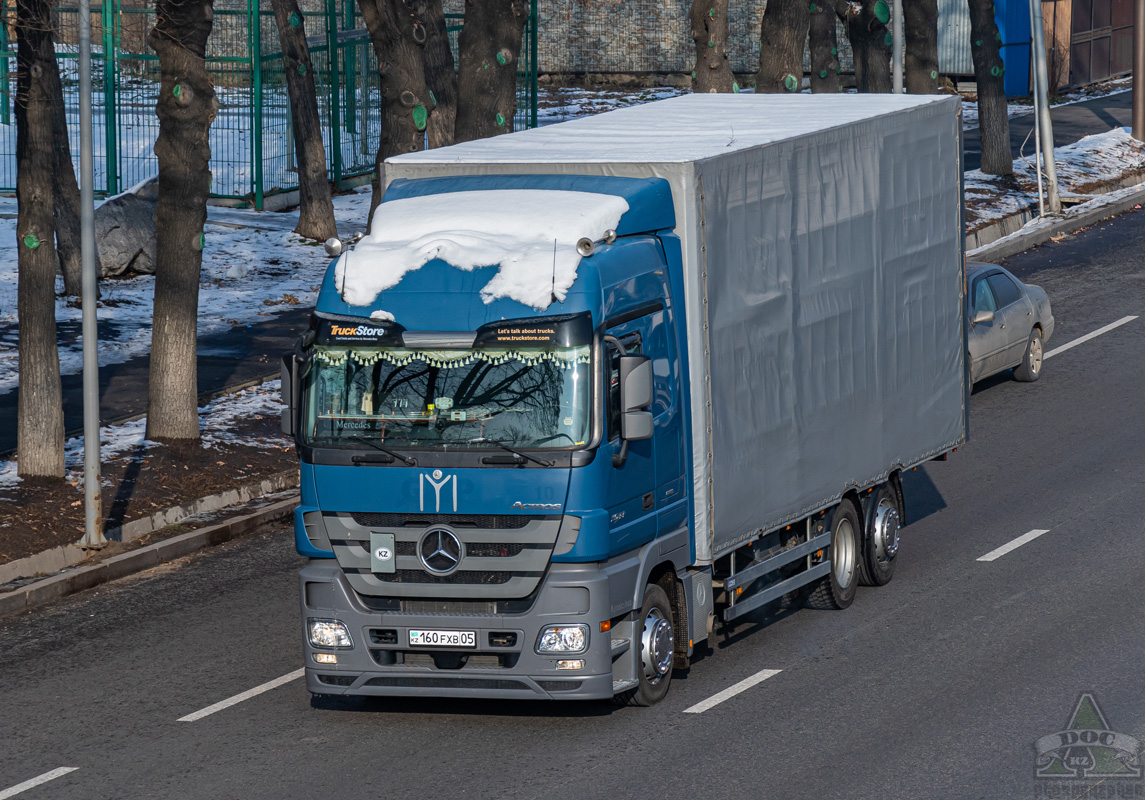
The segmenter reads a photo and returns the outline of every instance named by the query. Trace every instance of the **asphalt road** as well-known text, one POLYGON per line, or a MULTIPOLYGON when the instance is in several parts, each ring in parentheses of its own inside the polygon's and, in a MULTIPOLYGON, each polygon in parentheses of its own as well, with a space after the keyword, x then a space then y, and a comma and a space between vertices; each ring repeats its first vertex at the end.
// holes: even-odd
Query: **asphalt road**
POLYGON ((972 442, 949 460, 909 474, 903 550, 896 577, 887 587, 861 589, 854 605, 844 612, 795 611, 743 623, 676 679, 665 702, 651 709, 614 709, 608 704, 505 703, 427 699, 347 701, 315 707, 297 678, 191 723, 178 719, 301 667, 294 555, 288 530, 272 530, 0 624, 0 798, 438 798, 1012 798, 1049 796, 1035 778, 1035 739, 1064 729, 1081 692, 1094 692, 1112 730, 1145 739, 1145 693, 1141 692, 1145 591, 1145 426, 1141 415, 1145 368, 1145 217, 1140 212, 1013 259, 1011 268, 1049 291, 1058 325, 1050 350, 1129 314, 1143 317, 1047 360, 1040 382, 1022 385, 1002 376, 979 386, 972 396, 972 442), (782 671, 701 714, 683 711, 764 669, 782 671), (977 559, 1034 529, 1048 532, 990 562, 977 559), (47 781, 15 795, 5 793, 36 778, 47 781))

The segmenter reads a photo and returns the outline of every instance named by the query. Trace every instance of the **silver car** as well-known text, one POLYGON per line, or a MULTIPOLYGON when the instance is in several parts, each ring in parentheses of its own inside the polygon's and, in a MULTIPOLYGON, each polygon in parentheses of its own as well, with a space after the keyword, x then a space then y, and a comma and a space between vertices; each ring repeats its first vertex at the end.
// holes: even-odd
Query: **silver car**
POLYGON ((972 383, 1011 368, 1015 379, 1021 381, 1036 381, 1040 376, 1045 344, 1052 337, 1054 322, 1047 294, 1039 287, 1025 284, 997 265, 968 262, 967 267, 970 371, 972 383))

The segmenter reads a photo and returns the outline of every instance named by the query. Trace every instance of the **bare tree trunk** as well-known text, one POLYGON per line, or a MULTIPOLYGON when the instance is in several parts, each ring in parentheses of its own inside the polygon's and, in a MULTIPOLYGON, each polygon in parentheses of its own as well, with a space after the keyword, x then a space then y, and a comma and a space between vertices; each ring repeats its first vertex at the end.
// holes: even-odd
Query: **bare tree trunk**
POLYGON ((814 3, 810 12, 809 27, 809 46, 811 65, 811 89, 813 93, 838 93, 842 89, 839 76, 840 67, 836 28, 836 15, 833 10, 820 3, 814 3))
POLYGON ((49 71, 56 66, 49 5, 41 0, 19 0, 17 6, 18 54, 18 91, 15 106, 17 129, 17 187, 18 209, 17 231, 19 350, 18 443, 18 475, 26 477, 37 476, 62 478, 64 474, 64 429, 55 314, 55 262, 52 177, 53 169, 52 115, 49 71))
POLYGON ((316 96, 313 67, 307 42, 302 13, 296 0, 272 0, 284 63, 297 161, 300 192, 300 214, 295 232, 309 239, 324 240, 337 236, 329 177, 316 96))
POLYGON ((692 89, 696 93, 727 93, 739 90, 728 59, 729 27, 728 18, 728 0, 693 0, 690 13, 691 33, 694 42, 696 57, 692 89))
POLYGON ((373 192, 370 216, 371 225, 374 210, 380 202, 384 184, 384 160, 389 156, 421 150, 424 146, 425 132, 433 112, 433 105, 426 80, 425 47, 429 33, 430 14, 426 0, 359 0, 359 6, 373 45, 379 69, 381 104, 381 134, 372 184, 373 192))
POLYGON ((885 23, 889 17, 889 8, 887 0, 864 0, 856 10, 853 3, 851 11, 846 15, 849 40, 852 46, 857 87, 860 92, 875 93, 890 93, 893 87, 890 70, 891 42, 885 23))
POLYGON ((432 149, 449 145, 454 143, 458 101, 457 70, 449 44, 442 0, 430 0, 429 8, 431 16, 429 24, 429 37, 426 44, 425 63, 426 80, 431 94, 430 100, 434 106, 427 125, 428 148, 432 149))
POLYGON ((45 67, 45 81, 50 98, 52 110, 53 200, 54 204, 57 253, 67 295, 77 297, 82 294, 82 271, 80 217, 80 193, 72 161, 64 106, 62 84, 57 61, 53 58, 51 64, 45 67))
POLYGON ((1013 162, 1009 135, 1008 112, 1003 83, 1003 64, 1000 54, 1000 35, 995 21, 993 0, 969 0, 972 54, 977 85, 981 155, 981 170, 988 174, 1005 175, 1013 172, 1013 162))
POLYGON ((156 277, 146 437, 158 440, 193 440, 198 438, 196 338, 198 297, 207 202, 211 179, 209 131, 219 106, 206 66, 205 50, 213 19, 213 0, 156 0, 156 26, 149 32, 148 43, 158 54, 161 82, 156 108, 161 128, 154 148, 158 163, 159 195, 155 215, 157 235, 156 277))
POLYGON ((937 92, 938 84, 938 59, 937 26, 938 11, 937 0, 910 0, 903 5, 905 40, 905 86, 908 93, 915 94, 932 94, 937 92))
POLYGON ((756 80, 756 93, 799 92, 802 88, 804 46, 808 39, 810 13, 808 0, 768 0, 761 27, 760 65, 756 80))
POLYGON ((516 107, 516 87, 518 64, 524 28, 529 14, 529 3, 525 0, 469 0, 459 41, 458 100, 455 140, 461 142, 512 132, 516 107))

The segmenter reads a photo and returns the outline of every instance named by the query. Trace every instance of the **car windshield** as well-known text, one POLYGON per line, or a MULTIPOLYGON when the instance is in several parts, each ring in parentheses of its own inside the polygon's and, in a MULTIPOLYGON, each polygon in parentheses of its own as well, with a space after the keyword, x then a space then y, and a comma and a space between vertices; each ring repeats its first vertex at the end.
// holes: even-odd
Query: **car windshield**
POLYGON ((591 346, 587 343, 564 347, 552 346, 482 346, 476 341, 474 347, 461 349, 427 349, 385 346, 315 346, 305 373, 305 441, 314 446, 460 447, 489 448, 498 443, 514 447, 573 448, 585 445, 590 433, 590 380, 591 346))

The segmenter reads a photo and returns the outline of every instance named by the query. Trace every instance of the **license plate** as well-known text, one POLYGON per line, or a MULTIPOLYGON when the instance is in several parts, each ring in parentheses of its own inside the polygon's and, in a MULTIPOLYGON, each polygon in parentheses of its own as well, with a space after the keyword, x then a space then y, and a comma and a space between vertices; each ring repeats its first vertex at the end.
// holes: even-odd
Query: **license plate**
POLYGON ((471 648, 476 647, 476 635, 474 631, 441 630, 411 630, 409 632, 409 646, 414 647, 464 647, 471 648))

